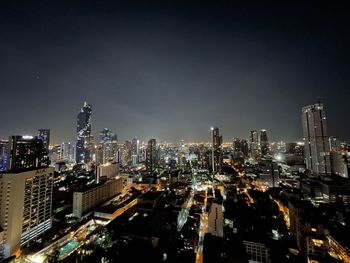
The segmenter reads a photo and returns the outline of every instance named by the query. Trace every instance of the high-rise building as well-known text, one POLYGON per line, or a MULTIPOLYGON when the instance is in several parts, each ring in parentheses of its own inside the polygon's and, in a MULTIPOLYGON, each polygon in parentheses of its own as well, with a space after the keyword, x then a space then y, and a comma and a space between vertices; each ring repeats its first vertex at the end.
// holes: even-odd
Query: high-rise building
POLYGON ((8 146, 8 140, 0 140, 0 172, 6 170, 7 159, 8 157, 6 155, 6 150, 8 146))
POLYGON ((129 166, 132 164, 132 142, 130 140, 126 140, 124 144, 123 151, 123 155, 122 153, 123 159, 123 164, 129 166))
POLYGON ((75 157, 74 150, 75 152, 74 145, 70 142, 66 142, 68 143, 63 142, 61 145, 60 154, 60 158, 63 160, 74 161, 74 155, 75 157))
POLYGON ((219 173, 221 173, 222 165, 222 151, 221 147, 222 143, 222 137, 219 132, 219 128, 215 127, 213 128, 212 129, 212 169, 213 175, 219 173))
POLYGON ((135 137, 132 140, 131 150, 132 154, 132 164, 135 165, 139 163, 139 139, 135 137))
POLYGON ((241 150, 245 159, 246 158, 249 156, 249 145, 247 141, 248 140, 243 139, 241 142, 241 150))
POLYGON ((302 108, 302 117, 303 135, 305 143, 304 146, 306 168, 315 174, 319 174, 326 175, 331 173, 330 162, 329 137, 328 137, 326 121, 326 116, 323 104, 321 103, 310 105, 302 108))
POLYGON ((223 205, 219 203, 215 202, 213 202, 209 211, 208 220, 208 232, 213 235, 220 237, 223 237, 224 233, 223 232, 224 224, 223 209, 223 205))
POLYGON ((265 129, 261 129, 263 130, 260 130, 260 147, 261 155, 263 156, 267 156, 265 155, 269 154, 269 146, 267 132, 265 129))
POLYGON ((3 252, 5 258, 15 254, 19 251, 21 247, 40 236, 46 231, 51 228, 52 222, 52 202, 53 170, 49 165, 46 148, 42 140, 37 137, 27 136, 11 136, 7 153, 9 160, 6 172, 2 174, 0 179, 2 191, 0 205, 0 224, 3 229, 4 248, 3 252))
POLYGON ((42 140, 37 137, 31 136, 10 136, 7 149, 5 155, 7 156, 6 171, 17 172, 26 171, 31 169, 35 169, 43 167, 47 167, 50 163, 47 150, 42 140))
POLYGON ((76 153, 76 162, 79 163, 87 163, 90 161, 91 139, 91 121, 92 107, 86 102, 84 102, 83 106, 77 117, 77 130, 76 153))
POLYGON ((48 150, 50 145, 50 129, 39 129, 38 132, 38 136, 44 143, 46 150, 48 150))
POLYGON ((339 140, 335 137, 331 136, 330 138, 329 136, 329 146, 330 152, 340 152, 340 144, 339 140))
POLYGON ((157 165, 157 160, 158 160, 157 156, 156 139, 150 139, 148 142, 146 152, 146 168, 148 172, 153 172, 155 169, 157 165))
POLYGON ((241 150, 241 140, 238 138, 233 138, 233 150, 236 154, 236 152, 240 152, 241 150))
POLYGON ((117 135, 105 127, 100 133, 99 137, 99 141, 100 145, 98 147, 101 151, 101 161, 98 163, 106 164, 104 163, 116 161, 118 160, 118 146, 117 135))
POLYGON ((249 139, 250 147, 250 158, 251 158, 255 161, 256 161, 260 154, 259 144, 259 140, 258 131, 254 130, 250 131, 250 141, 249 139))
POLYGON ((247 140, 243 139, 242 140, 238 138, 233 138, 233 151, 234 153, 238 153, 240 154, 245 158, 249 156, 249 146, 247 140))

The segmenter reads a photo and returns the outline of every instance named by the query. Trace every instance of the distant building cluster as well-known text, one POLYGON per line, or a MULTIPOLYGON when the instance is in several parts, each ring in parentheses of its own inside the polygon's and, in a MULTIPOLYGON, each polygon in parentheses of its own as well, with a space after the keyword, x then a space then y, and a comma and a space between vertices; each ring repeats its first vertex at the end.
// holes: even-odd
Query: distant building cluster
POLYGON ((350 262, 350 254, 348 248, 350 192, 350 143, 329 135, 325 107, 320 102, 301 108, 303 140, 290 142, 271 140, 273 132, 262 128, 249 130, 246 138, 223 139, 222 129, 213 126, 208 133, 208 142, 160 142, 156 137, 143 141, 134 135, 124 141, 119 141, 116 132, 106 128, 100 130, 96 139, 93 135, 92 105, 84 101, 76 119, 76 140, 53 145, 50 141, 52 137, 50 129, 39 129, 35 136, 23 135, 13 135, 5 140, 0 140, 0 259, 24 258, 26 262, 52 262, 71 260, 82 262, 118 260, 123 261, 128 254, 135 263, 151 258, 158 262, 256 262, 260 263, 277 262, 350 262), (147 251, 146 259, 140 259, 140 253, 129 254, 136 248, 147 251))

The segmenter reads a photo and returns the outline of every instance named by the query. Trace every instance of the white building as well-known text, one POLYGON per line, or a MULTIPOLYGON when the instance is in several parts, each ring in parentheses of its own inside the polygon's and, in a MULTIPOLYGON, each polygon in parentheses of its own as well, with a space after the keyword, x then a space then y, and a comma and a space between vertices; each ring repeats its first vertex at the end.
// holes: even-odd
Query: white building
POLYGON ((315 174, 329 175, 331 172, 330 158, 329 139, 327 129, 325 110, 322 103, 317 103, 317 104, 306 106, 302 108, 302 116, 303 134, 305 145, 304 143, 305 158, 306 168, 315 174))
POLYGON ((54 169, 50 167, 17 173, 5 173, 1 175, 1 182, 2 192, 0 196, 1 200, 0 224, 3 229, 4 253, 5 258, 18 253, 21 247, 41 235, 47 230, 51 228, 52 222, 52 199, 53 177, 54 169))
POLYGON ((209 213, 208 220, 208 227, 209 233, 219 237, 223 237, 223 226, 224 222, 223 215, 223 206, 214 202, 211 206, 209 213))
POLYGON ((91 188, 81 191, 77 191, 73 193, 73 215, 80 218, 84 213, 88 212, 96 207, 101 204, 122 192, 123 188, 123 180, 120 176, 120 178, 114 179, 108 181, 103 184, 99 184, 91 188))
POLYGON ((97 182, 99 182, 101 178, 112 179, 110 178, 116 177, 119 173, 119 163, 113 162, 115 163, 108 163, 97 166, 96 175, 97 182))

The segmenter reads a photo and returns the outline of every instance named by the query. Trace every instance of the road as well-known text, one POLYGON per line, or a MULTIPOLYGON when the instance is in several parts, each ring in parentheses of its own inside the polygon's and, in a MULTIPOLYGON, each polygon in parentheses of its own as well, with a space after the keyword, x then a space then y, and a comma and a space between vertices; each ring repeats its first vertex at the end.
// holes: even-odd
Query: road
POLYGON ((196 256, 196 263, 202 263, 203 261, 203 248, 204 236, 208 231, 208 215, 206 211, 207 203, 207 190, 205 190, 204 204, 203 205, 202 209, 202 213, 200 217, 200 224, 199 233, 198 246, 196 256))

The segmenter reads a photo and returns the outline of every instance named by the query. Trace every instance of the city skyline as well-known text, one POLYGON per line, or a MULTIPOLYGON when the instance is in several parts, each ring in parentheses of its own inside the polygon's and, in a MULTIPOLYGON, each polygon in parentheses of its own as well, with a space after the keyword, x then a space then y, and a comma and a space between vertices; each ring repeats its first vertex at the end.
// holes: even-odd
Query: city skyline
POLYGON ((326 105, 329 133, 341 139, 348 139, 349 123, 336 121, 347 109, 348 64, 350 53, 347 48, 350 39, 348 32, 349 20, 345 8, 333 8, 323 5, 313 9, 313 3, 289 4, 289 9, 280 4, 268 5, 259 4, 257 9, 245 5, 218 1, 215 5, 210 2, 170 2, 157 4, 105 2, 85 4, 83 9, 77 4, 67 2, 33 3, 29 1, 20 6, 15 3, 2 4, 0 15, 0 31, 3 37, 0 54, 2 61, 0 73, 3 109, 8 109, 3 117, 0 138, 5 139, 14 134, 35 134, 39 128, 50 128, 52 142, 74 141, 75 133, 76 114, 85 100, 93 106, 92 121, 92 132, 95 136, 105 127, 116 132, 120 142, 136 136, 144 140, 155 138, 159 141, 199 140, 210 141, 210 126, 219 126, 225 141, 234 137, 248 138, 250 129, 267 129, 271 140, 302 140, 302 129, 300 118, 300 107, 314 103, 319 99, 326 105), (11 104, 16 97, 16 107, 11 104))

